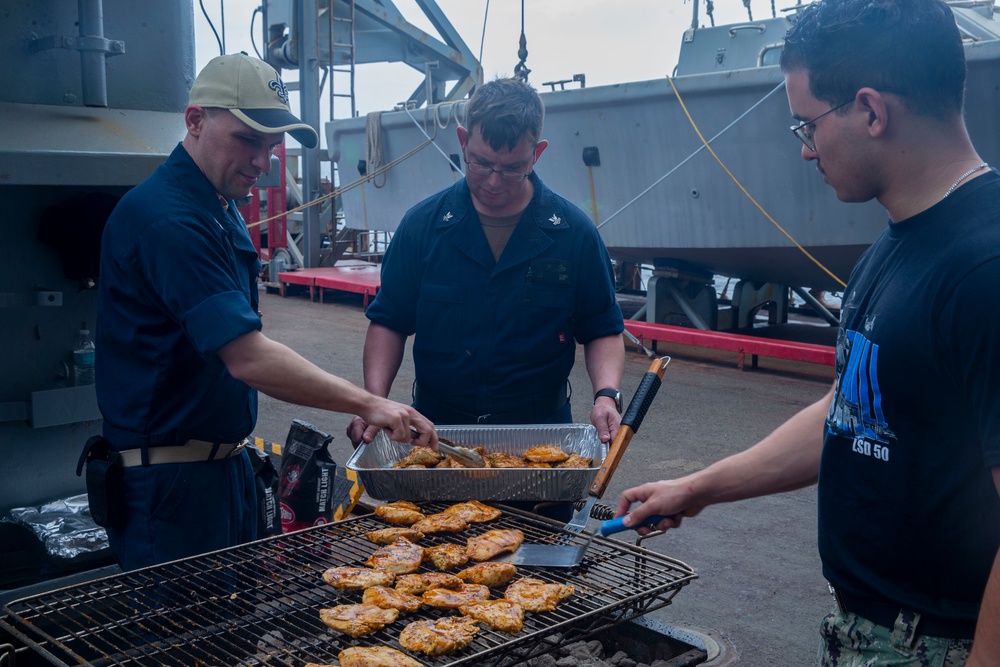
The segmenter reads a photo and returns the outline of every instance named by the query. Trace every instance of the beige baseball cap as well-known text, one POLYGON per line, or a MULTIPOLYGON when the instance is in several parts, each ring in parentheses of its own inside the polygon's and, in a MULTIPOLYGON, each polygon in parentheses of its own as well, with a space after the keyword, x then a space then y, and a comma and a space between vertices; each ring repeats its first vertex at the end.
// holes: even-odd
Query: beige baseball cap
POLYGON ((287 89, 275 69, 265 62, 243 53, 220 56, 212 59, 202 70, 196 79, 189 95, 189 103, 207 107, 227 109, 250 127, 263 133, 274 133, 287 132, 306 148, 314 148, 318 142, 318 135, 314 128, 300 120, 290 112, 287 89))

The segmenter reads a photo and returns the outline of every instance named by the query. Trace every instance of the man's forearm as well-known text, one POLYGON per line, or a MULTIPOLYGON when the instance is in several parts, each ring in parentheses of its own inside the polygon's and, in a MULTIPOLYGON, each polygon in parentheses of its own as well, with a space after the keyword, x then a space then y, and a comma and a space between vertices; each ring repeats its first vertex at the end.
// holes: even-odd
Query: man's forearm
POLYGON ((624 343, 620 334, 593 339, 584 345, 585 363, 592 385, 592 391, 595 392, 603 388, 620 388, 624 369, 624 343))
POLYGON ((404 354, 406 337, 398 332, 381 325, 371 323, 367 331, 363 354, 363 361, 364 381, 366 389, 373 394, 384 397, 388 397, 394 379, 401 365, 404 354))

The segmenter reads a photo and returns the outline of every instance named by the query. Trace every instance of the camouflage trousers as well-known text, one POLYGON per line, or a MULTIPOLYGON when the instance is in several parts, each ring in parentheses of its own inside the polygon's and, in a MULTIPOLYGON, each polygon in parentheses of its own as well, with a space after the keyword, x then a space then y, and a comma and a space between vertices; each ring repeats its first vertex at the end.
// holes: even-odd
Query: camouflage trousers
POLYGON ((919 614, 915 612, 901 611, 892 628, 876 624, 850 612, 843 613, 838 610, 826 615, 821 625, 822 642, 817 663, 822 667, 962 667, 967 661, 973 640, 932 637, 917 634, 919 614))

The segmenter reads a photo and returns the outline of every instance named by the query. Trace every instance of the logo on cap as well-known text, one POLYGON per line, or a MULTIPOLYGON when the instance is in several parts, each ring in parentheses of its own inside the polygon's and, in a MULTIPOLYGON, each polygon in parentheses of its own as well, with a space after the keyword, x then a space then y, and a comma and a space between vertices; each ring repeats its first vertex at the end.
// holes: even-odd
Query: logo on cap
POLYGON ((284 104, 288 105, 288 92, 284 83, 279 78, 272 81, 268 84, 270 88, 275 91, 284 104))

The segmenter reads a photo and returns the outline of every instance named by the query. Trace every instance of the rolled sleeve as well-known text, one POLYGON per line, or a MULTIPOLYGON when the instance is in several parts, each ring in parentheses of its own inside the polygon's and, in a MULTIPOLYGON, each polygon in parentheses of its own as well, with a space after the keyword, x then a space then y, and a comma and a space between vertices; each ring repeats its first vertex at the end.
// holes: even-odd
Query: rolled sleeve
POLYGON ((214 295, 199 304, 188 312, 184 319, 184 327, 196 350, 204 357, 214 354, 228 343, 247 333, 262 330, 261 319, 248 308, 246 298, 241 292, 231 291, 214 295))

